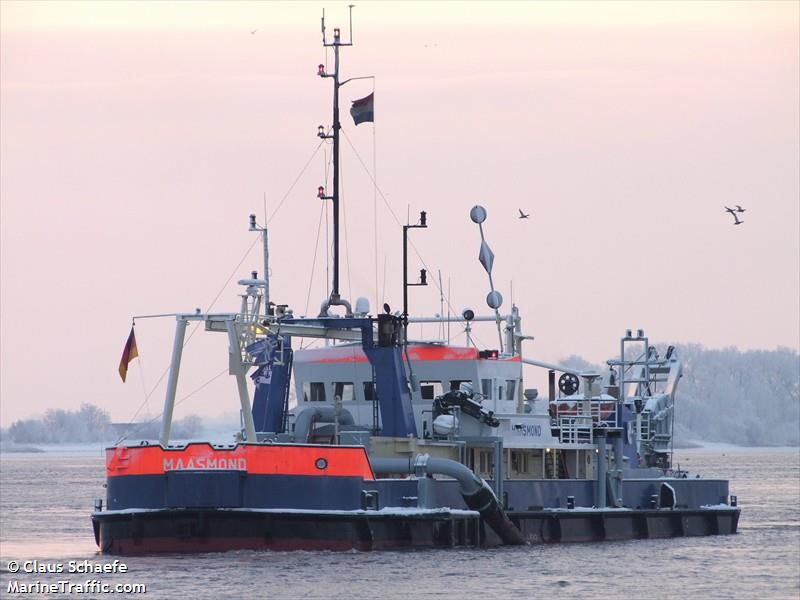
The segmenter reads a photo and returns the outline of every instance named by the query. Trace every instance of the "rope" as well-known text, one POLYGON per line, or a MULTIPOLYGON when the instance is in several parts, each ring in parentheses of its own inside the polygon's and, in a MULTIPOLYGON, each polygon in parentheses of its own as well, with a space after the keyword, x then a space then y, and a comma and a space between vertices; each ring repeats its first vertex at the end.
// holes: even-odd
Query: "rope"
MULTIPOLYGON (((361 164, 365 171, 372 181, 376 189, 393 218, 398 225, 402 227, 402 223, 397 216, 377 183, 375 179, 369 171, 360 155, 347 135, 346 131, 342 129, 345 138, 361 164)), ((431 271, 412 240, 409 238, 409 243, 417 257, 429 273, 431 271)), ((449 298, 446 298, 447 305, 454 313, 459 314, 452 306, 449 298)), ((434 278, 434 285, 439 288, 439 284, 434 278)), ((473 336, 480 342, 481 341, 477 336, 473 336)), ((443 291, 439 289, 440 293, 443 291)))
MULTIPOLYGON (((310 298, 313 282, 315 266, 316 262, 321 230, 322 226, 323 214, 325 207, 325 203, 321 202, 320 214, 314 250, 309 284, 304 314, 308 316, 308 310, 310 302, 310 298)), ((305 342, 305 339, 301 343, 300 349, 302 349, 305 342)))
MULTIPOLYGON (((202 390, 224 374, 228 373, 228 369, 227 367, 219 373, 185 396, 175 402, 174 406, 178 406, 184 401, 196 393, 202 390)), ((138 424, 133 430, 129 430, 124 433, 114 445, 117 445, 127 438, 129 435, 141 430, 144 426, 151 424, 163 416, 163 410, 158 415, 151 419, 138 424)))
MULTIPOLYGON (((205 312, 208 313, 220 297, 229 283, 234 277, 243 263, 257 243, 260 241, 260 237, 255 237, 254 241, 251 244, 229 276, 214 298, 208 306, 205 312)), ((187 343, 197 329, 196 326, 185 343, 187 343)))
MULTIPOLYGON (((273 219, 300 179, 325 141, 325 139, 321 139, 302 169, 267 220, 267 224, 273 219)), ((248 248, 240 260, 214 298, 208 305, 206 312, 211 310, 252 250, 261 238, 257 237, 254 241, 248 248)), ((141 360, 139 356, 140 364, 140 371, 142 378, 143 392, 146 394, 144 400, 138 407, 130 421, 133 422, 139 414, 144 406, 148 404, 149 399, 159 386, 169 371, 170 366, 166 367, 149 393, 146 392, 146 388, 141 360)), ((189 333, 183 344, 183 349, 187 346, 199 328, 200 323, 198 321, 189 333)), ((120 439, 120 441, 124 440, 130 432, 126 431, 120 439)), ((263 202, 266 214, 266 197, 263 202)), ((266 278, 269 274, 264 274, 266 278)))
MULTIPOLYGON (((328 211, 325 209, 325 237, 326 259, 326 293, 332 283, 330 272, 330 243, 329 234, 328 211)), ((328 175, 329 165, 326 160, 325 171, 325 189, 327 194, 328 184, 328 175)), ((326 201, 323 200, 323 205, 326 206, 326 201)), ((331 159, 332 161, 332 154, 331 159)))
POLYGON ((318 151, 325 141, 325 139, 321 139, 320 143, 317 146, 300 172, 274 210, 267 221, 268 225, 275 216, 302 176, 312 161, 318 151))
MULTIPOLYGON (((378 232, 377 209, 377 182, 373 187, 373 235, 374 257, 375 302, 376 312, 380 304, 380 299, 378 293, 378 232)), ((376 126, 373 118, 372 125, 373 159, 373 172, 374 180, 377 181, 377 162, 376 139, 376 126)), ((375 83, 376 78, 373 76, 373 111, 374 107, 375 83)))
POLYGON ((349 250, 349 245, 347 225, 346 205, 344 201, 344 190, 343 171, 340 166, 341 197, 340 198, 342 209, 342 220, 344 232, 345 254, 347 265, 348 287, 348 296, 353 302, 352 288, 351 265, 349 250))

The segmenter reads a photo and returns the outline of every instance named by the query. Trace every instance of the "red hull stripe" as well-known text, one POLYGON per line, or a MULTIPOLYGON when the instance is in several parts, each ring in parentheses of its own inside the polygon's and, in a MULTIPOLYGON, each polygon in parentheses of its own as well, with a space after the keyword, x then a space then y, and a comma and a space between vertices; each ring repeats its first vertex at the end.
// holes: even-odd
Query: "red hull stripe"
MULTIPOLYGON (((294 363, 328 364, 333 363, 363 363, 369 361, 359 346, 341 346, 306 350, 295 354, 294 363)), ((410 359, 417 362, 436 361, 478 360, 478 350, 474 348, 432 345, 419 345, 415 346, 409 346, 408 351, 410 359)), ((495 359, 500 362, 520 362, 520 355, 511 357, 495 359)))
POLYGON ((202 539, 190 538, 185 539, 167 538, 142 538, 135 540, 126 538, 110 540, 100 540, 100 547, 104 553, 128 555, 162 553, 189 553, 220 552, 238 550, 271 550, 275 551, 322 550, 344 551, 354 549, 364 551, 419 546, 417 547, 434 546, 432 542, 396 539, 366 541, 351 539, 319 539, 289 538, 267 539, 263 537, 242 538, 238 537, 214 537, 202 539))
POLYGON ((165 449, 160 446, 144 446, 107 448, 106 453, 107 476, 162 474, 171 470, 236 470, 254 474, 265 474, 360 477, 366 480, 373 480, 374 476, 365 449, 360 447, 293 445, 256 445, 244 444, 231 448, 215 448, 207 443, 195 443, 180 449, 165 449))

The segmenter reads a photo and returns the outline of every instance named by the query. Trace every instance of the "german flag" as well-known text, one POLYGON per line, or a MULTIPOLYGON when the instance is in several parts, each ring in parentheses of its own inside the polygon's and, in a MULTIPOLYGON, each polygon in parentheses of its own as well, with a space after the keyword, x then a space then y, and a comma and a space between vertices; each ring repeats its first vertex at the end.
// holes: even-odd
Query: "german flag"
POLYGON ((134 328, 132 327, 123 351, 118 370, 122 381, 125 382, 129 364, 134 358, 138 357, 138 351, 135 336, 134 328))

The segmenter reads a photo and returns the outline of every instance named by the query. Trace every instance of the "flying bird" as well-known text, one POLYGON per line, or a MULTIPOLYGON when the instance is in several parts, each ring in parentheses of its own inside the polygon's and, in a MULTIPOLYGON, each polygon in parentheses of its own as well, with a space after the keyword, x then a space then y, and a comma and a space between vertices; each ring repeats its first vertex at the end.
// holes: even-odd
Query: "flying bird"
POLYGON ((253 35, 259 30, 256 29, 255 30, 251 30, 250 32, 252 36, 253 35))
POLYGON ((738 218, 737 212, 744 212, 745 209, 741 209, 737 204, 737 209, 733 209, 726 206, 725 211, 730 213, 734 218, 735 222, 734 221, 734 225, 738 225, 744 222, 738 218))
POLYGON ((519 213, 519 219, 525 219, 529 218, 530 214, 526 214, 520 209, 518 209, 519 213))
POLYGON ((736 212, 745 212, 746 210, 739 205, 735 205, 736 207, 736 212))

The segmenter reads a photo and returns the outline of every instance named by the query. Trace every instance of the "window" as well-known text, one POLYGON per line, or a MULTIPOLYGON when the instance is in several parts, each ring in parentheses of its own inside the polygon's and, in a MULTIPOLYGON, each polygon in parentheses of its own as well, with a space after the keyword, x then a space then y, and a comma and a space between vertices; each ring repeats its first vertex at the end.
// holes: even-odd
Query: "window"
POLYGON ((375 385, 373 381, 363 382, 364 393, 364 397, 365 401, 375 401, 377 397, 375 391, 375 385))
POLYGON ((515 400, 515 396, 516 380, 512 379, 513 380, 506 380, 506 395, 505 400, 515 400))
POLYGON ((472 380, 450 380, 450 391, 463 391, 472 392, 472 380))
POLYGON ((491 399, 493 397, 492 390, 492 379, 481 379, 481 392, 483 396, 487 399, 491 399))
POLYGON ((527 453, 518 451, 511 451, 511 466, 512 470, 518 473, 528 473, 529 469, 529 457, 527 453))
POLYGON ((478 458, 478 472, 486 475, 490 476, 493 468, 493 452, 490 450, 477 450, 478 458))
POLYGON ((441 381, 422 381, 420 384, 420 390, 422 399, 427 400, 432 400, 436 397, 443 395, 443 387, 441 381))
POLYGON ((342 402, 354 401, 354 384, 351 382, 334 382, 334 397, 339 396, 342 402))
POLYGON ((303 382, 303 402, 323 402, 326 400, 325 395, 325 384, 321 382, 303 382))

